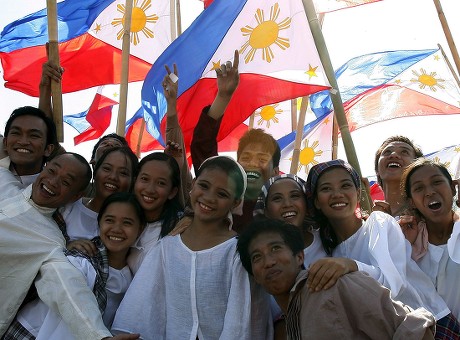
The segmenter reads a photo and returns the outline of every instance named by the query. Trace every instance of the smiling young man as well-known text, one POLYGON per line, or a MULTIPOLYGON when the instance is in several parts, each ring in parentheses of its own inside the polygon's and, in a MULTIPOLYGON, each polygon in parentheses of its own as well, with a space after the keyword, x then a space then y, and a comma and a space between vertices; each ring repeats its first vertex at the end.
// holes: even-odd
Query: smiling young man
POLYGON ((385 197, 385 201, 375 201, 375 205, 374 210, 378 210, 383 211, 393 216, 397 216, 406 214, 409 207, 401 192, 400 185, 402 174, 405 168, 417 158, 423 156, 422 150, 406 137, 397 135, 389 137, 385 140, 376 152, 374 162, 375 171, 377 176, 378 183, 382 188, 385 197))
POLYGON ((47 159, 53 151, 57 143, 56 138, 56 127, 52 120, 47 117, 44 112, 37 108, 29 106, 25 106, 14 110, 7 122, 5 128, 3 142, 4 152, 9 156, 0 160, 0 166, 4 167, 10 170, 23 185, 24 188, 33 182, 43 167, 47 159))
MULTIPOLYGON (((57 208, 80 198, 89 182, 91 175, 90 166, 82 156, 72 153, 65 153, 50 161, 36 179, 33 184, 21 191, 20 184, 9 170, 1 168, 0 196, 2 208, 0 212, 0 273, 0 300, 2 304, 0 311, 0 338, 6 330, 16 314, 30 287, 34 283, 41 300, 60 314, 77 339, 101 339, 111 337, 111 333, 105 327, 95 298, 82 275, 64 256, 65 241, 61 231, 51 216, 57 208)), ((128 335, 124 339, 136 339, 137 335, 128 335)))
POLYGON ((434 324, 434 318, 429 312, 422 308, 415 311, 399 302, 391 300, 390 291, 362 272, 354 272, 342 276, 333 287, 313 293, 309 291, 306 284, 308 271, 303 269, 303 240, 298 228, 282 221, 266 219, 254 221, 239 238, 237 249, 244 267, 254 278, 256 282, 264 287, 273 296, 285 315, 287 338, 292 340, 309 339, 319 340, 326 339, 433 339, 433 333, 431 328, 434 324))
MULTIPOLYGON (((262 186, 270 177, 278 175, 281 153, 278 143, 271 135, 266 133, 261 129, 250 129, 240 139, 237 152, 237 160, 246 172, 248 185, 245 193, 242 216, 234 215, 234 230, 239 233, 243 231, 248 223, 252 221, 254 208, 262 186)), ((191 152, 194 168, 198 169, 202 162, 209 157, 217 155, 217 136, 224 113, 239 83, 239 75, 238 71, 239 57, 238 51, 235 51, 233 64, 229 61, 216 70, 218 91, 212 104, 204 108, 194 130, 191 145, 191 152)))

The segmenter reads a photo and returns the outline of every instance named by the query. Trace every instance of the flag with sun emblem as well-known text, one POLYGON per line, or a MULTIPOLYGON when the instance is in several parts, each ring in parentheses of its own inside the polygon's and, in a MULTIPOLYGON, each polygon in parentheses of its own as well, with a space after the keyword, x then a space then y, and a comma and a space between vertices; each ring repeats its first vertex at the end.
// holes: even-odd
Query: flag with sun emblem
POLYGON ((425 157, 439 163, 443 164, 449 171, 453 179, 460 179, 460 144, 444 148, 438 151, 428 154, 423 157, 425 157))
MULTIPOLYGON (((329 113, 305 125, 303 132, 303 136, 300 147, 299 162, 296 175, 306 180, 309 171, 311 167, 321 162, 332 160, 332 136, 333 114, 329 113)), ((291 162, 293 157, 294 147, 294 143, 296 136, 296 132, 292 132, 292 133, 278 140, 281 149, 280 170, 284 173, 291 173, 291 162)))
POLYGON ((381 1, 383 0, 313 0, 314 5, 317 13, 325 13, 339 10, 347 8, 371 3, 381 1))
MULTIPOLYGON (((59 51, 61 65, 65 70, 62 85, 63 93, 72 92, 100 85, 120 83, 122 37, 124 30, 125 0, 66 0, 57 4, 58 20, 59 51)), ((38 97, 38 84, 41 76, 42 64, 47 60, 45 44, 48 40, 47 19, 47 10, 43 9, 11 23, 4 28, 0 36, 0 57, 4 70, 5 87, 38 97)), ((129 62, 129 81, 142 81, 156 58, 171 42, 169 1, 134 0, 131 30, 131 54, 129 62)))
MULTIPOLYGON (((350 131, 385 120, 410 116, 456 114, 460 113, 460 90, 453 75, 439 50, 402 51, 382 52, 362 56, 352 59, 335 72, 342 97, 350 131)), ((311 106, 316 115, 321 115, 332 110, 332 105, 328 93, 323 93, 311 95, 311 106)))
POLYGON ((227 61, 233 59, 234 51, 238 50, 240 54, 240 82, 224 115, 218 137, 219 142, 259 107, 306 95, 329 88, 307 20, 301 0, 231 0, 215 0, 192 24, 187 30, 172 43, 158 59, 145 79, 142 91, 142 106, 140 110, 146 122, 148 132, 162 143, 163 139, 160 133, 166 110, 166 104, 161 83, 165 73, 163 65, 177 64, 179 72, 178 114, 186 145, 189 145, 193 131, 203 107, 211 104, 217 92, 216 74, 214 70, 227 61))

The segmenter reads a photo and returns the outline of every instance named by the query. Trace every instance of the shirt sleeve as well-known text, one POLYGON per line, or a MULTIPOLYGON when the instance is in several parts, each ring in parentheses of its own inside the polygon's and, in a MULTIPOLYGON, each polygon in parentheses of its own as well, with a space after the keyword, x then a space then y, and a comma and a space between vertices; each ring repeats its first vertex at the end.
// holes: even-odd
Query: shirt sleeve
POLYGON ((191 144, 191 155, 195 173, 203 161, 212 156, 216 156, 218 154, 217 137, 222 119, 222 117, 217 120, 208 116, 208 112, 211 106, 206 106, 202 111, 197 124, 194 129, 191 144))
POLYGON ((77 339, 100 339, 113 336, 104 325, 96 300, 83 275, 68 260, 63 253, 58 248, 41 267, 40 271, 35 283, 40 299, 52 309, 61 315, 62 318, 77 339))

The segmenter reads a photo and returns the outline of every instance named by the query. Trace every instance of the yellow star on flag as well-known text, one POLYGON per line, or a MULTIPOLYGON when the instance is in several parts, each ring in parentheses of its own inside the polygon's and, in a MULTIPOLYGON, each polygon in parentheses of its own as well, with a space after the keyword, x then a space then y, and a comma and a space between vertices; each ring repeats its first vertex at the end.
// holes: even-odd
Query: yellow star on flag
POLYGON ((211 69, 211 71, 214 70, 216 70, 220 68, 221 67, 221 63, 220 60, 216 62, 212 62, 213 66, 211 69))
POLYGON ((95 29, 94 27, 94 31, 96 32, 96 35, 101 29, 101 24, 96 24, 95 29))
POLYGON ((318 67, 319 66, 313 67, 309 64, 309 70, 305 72, 305 73, 309 75, 310 79, 309 77, 310 81, 312 77, 317 77, 316 71, 318 67))

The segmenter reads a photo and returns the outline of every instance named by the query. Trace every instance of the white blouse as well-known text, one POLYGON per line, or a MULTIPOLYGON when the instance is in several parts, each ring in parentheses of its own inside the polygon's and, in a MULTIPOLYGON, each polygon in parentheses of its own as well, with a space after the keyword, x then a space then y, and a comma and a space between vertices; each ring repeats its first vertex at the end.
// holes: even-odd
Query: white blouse
POLYGON ((112 328, 113 333, 140 333, 142 339, 153 339, 157 340, 176 339, 204 340, 209 339, 268 339, 273 336, 268 296, 261 287, 252 283, 236 252, 236 238, 232 238, 209 249, 198 251, 192 251, 181 241, 181 235, 164 237, 149 251, 134 278, 117 312, 112 328))
POLYGON ((130 252, 127 259, 128 264, 133 274, 136 274, 140 266, 146 255, 150 250, 154 244, 158 242, 159 238, 161 232, 162 220, 148 223, 144 229, 134 245, 130 248, 130 252))
POLYGON ((85 206, 82 198, 71 204, 66 205, 62 212, 62 216, 66 223, 67 229, 67 233, 71 241, 81 239, 91 239, 99 235, 99 228, 97 220, 98 213, 93 211, 85 206))
POLYGON ((460 222, 456 222, 453 227, 453 231, 446 245, 438 245, 428 244, 428 252, 420 259, 417 262, 420 267, 431 279, 439 294, 445 301, 455 317, 458 319, 460 318, 460 258, 460 222))
POLYGON ((360 271, 366 272, 380 283, 391 290, 391 296, 394 300, 398 300, 414 308, 424 307, 432 313, 437 320, 447 315, 449 310, 446 304, 437 292, 429 277, 423 273, 411 257, 411 245, 405 238, 397 221, 391 216, 382 212, 373 212, 357 232, 337 246, 333 252, 333 257, 347 257, 355 260, 360 271))

